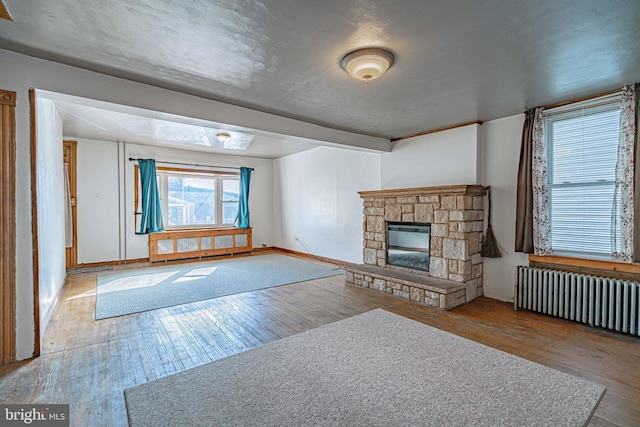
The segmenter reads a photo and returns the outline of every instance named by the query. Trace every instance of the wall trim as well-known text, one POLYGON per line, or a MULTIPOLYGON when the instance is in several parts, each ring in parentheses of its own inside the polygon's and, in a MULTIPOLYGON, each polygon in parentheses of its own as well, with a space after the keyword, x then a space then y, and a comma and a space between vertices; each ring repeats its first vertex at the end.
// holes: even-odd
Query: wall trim
POLYGON ((450 130, 471 125, 481 125, 484 123, 481 121, 471 121, 473 122, 468 122, 450 126, 436 129, 417 133, 409 135, 393 138, 390 141, 393 143, 407 139, 423 136, 431 134, 450 130))
POLYGON ((0 185, 0 207, 3 211, 0 220, 0 264, 0 338, 0 363, 6 364, 16 361, 16 274, 15 268, 16 254, 15 190, 16 176, 16 161, 15 157, 16 143, 15 111, 16 103, 16 92, 0 90, 0 164, 1 178, 0 185))
POLYGON ((63 285, 57 290, 56 294, 53 299, 52 303, 51 303, 47 312, 43 314, 42 323, 44 329, 42 332, 46 331, 46 329, 53 315, 56 311, 58 307, 62 293, 66 284, 67 279, 68 275, 65 275, 65 280, 63 285))
POLYGON ((288 249, 276 247, 272 247, 270 248, 254 249, 254 252, 262 250, 274 250, 279 251, 293 255, 298 257, 311 259, 323 262, 334 264, 340 266, 352 266, 356 264, 349 262, 320 256, 288 249))
POLYGON ((0 0, 0 18, 5 19, 10 21, 14 21, 9 11, 6 6, 5 1, 6 0, 0 0))
MULTIPOLYGON (((80 269, 81 268, 89 268, 107 266, 113 266, 129 264, 150 262, 149 258, 139 258, 135 259, 116 261, 109 261, 89 263, 76 264, 76 268, 80 269)), ((70 272, 74 270, 73 268, 66 271, 70 272)))
POLYGON ((32 87, 29 91, 30 126, 31 194, 32 228, 32 239, 33 287, 34 327, 34 348, 33 357, 40 357, 41 349, 40 312, 39 291, 39 256, 37 204, 37 106, 36 91, 32 87))

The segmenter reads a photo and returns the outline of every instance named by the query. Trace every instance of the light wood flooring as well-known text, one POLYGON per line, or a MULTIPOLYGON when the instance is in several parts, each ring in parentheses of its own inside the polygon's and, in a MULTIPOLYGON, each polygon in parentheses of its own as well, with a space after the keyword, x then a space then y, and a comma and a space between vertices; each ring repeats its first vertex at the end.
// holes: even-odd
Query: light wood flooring
POLYGON ((68 276, 59 304, 45 333, 42 348, 42 356, 37 359, 0 367, 0 403, 70 403, 72 426, 127 426, 127 418, 123 392, 126 388, 193 367, 376 308, 382 308, 541 364, 600 383, 608 389, 591 422, 591 426, 640 426, 640 338, 622 335, 532 313, 514 312, 511 304, 483 297, 448 312, 441 312, 368 290, 345 286, 342 276, 309 281, 99 321, 94 320, 96 272, 68 276))

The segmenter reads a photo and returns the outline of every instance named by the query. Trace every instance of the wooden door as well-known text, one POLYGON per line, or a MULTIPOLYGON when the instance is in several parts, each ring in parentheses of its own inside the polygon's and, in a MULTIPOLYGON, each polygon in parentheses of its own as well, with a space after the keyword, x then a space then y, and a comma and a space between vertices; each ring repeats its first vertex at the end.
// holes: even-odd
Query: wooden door
POLYGON ((66 248, 66 268, 68 269, 77 267, 77 230, 76 203, 76 194, 77 190, 76 177, 76 157, 77 141, 64 140, 63 143, 63 151, 64 163, 69 166, 64 169, 68 174, 71 206, 72 240, 72 246, 66 248))

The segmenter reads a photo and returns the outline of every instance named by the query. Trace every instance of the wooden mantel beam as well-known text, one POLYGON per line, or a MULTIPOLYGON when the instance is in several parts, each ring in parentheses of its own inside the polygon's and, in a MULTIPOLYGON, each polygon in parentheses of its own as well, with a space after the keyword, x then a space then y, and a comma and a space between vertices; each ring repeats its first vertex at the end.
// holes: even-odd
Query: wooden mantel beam
POLYGON ((486 188, 481 185, 451 185, 449 186, 421 187, 417 188, 389 189, 382 190, 362 191, 358 192, 361 198, 374 198, 397 197, 423 196, 434 195, 473 195, 481 196, 486 193, 486 188))

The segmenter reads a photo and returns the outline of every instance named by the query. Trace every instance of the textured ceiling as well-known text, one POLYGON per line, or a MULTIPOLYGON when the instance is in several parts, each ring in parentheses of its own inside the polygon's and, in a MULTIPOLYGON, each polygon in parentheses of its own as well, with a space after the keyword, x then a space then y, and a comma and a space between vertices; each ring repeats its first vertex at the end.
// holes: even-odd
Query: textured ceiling
POLYGON ((0 47, 113 75, 337 129, 392 139, 467 122, 482 121, 516 114, 534 106, 547 105, 602 93, 640 80, 640 3, 636 0, 546 0, 424 1, 370 0, 364 1, 236 0, 4 0, 15 21, 0 21, 0 47), (367 84, 351 79, 338 65, 343 54, 353 49, 377 45, 394 51, 398 61, 385 76, 367 84))

